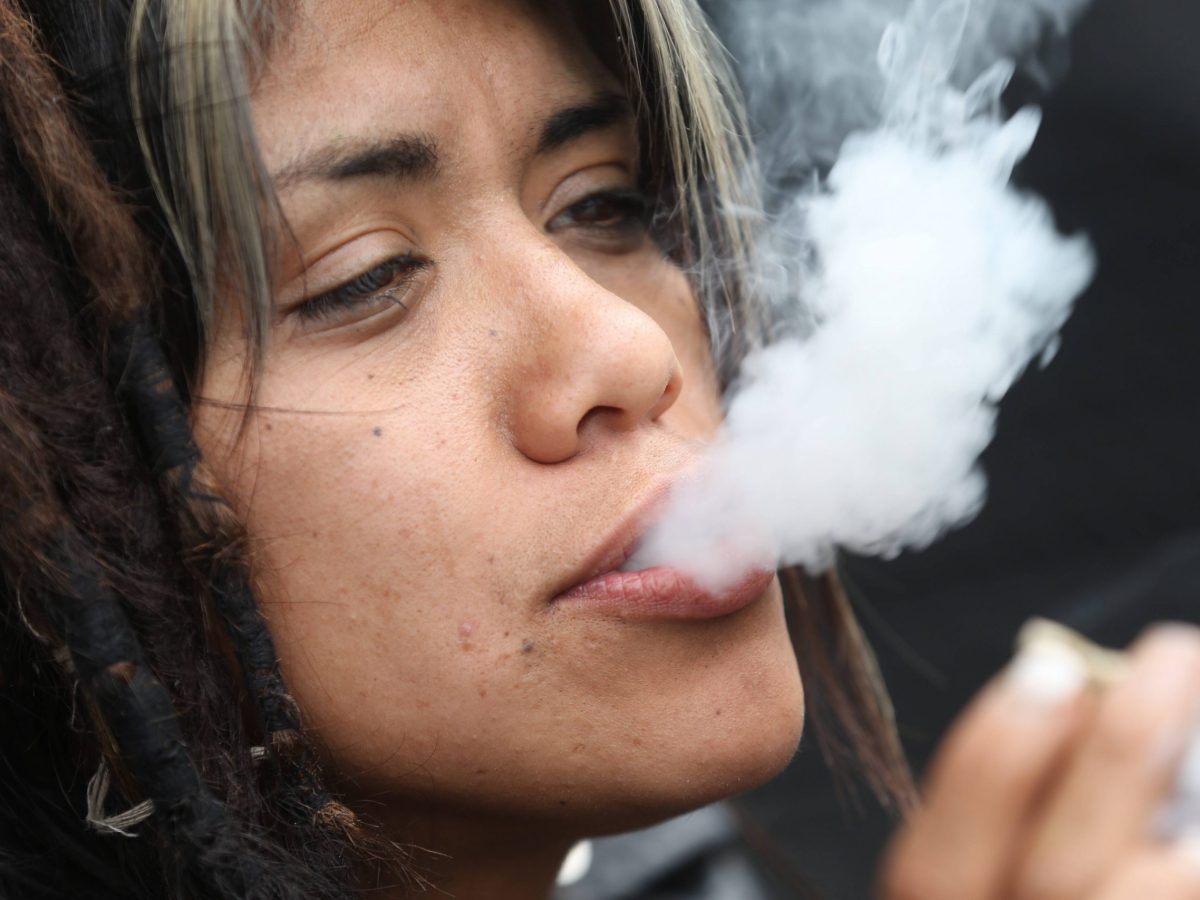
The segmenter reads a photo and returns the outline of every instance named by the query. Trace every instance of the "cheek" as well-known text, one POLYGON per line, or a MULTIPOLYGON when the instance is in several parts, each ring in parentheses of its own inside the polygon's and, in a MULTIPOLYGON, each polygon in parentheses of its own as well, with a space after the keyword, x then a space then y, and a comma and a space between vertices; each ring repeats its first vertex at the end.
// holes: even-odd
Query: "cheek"
POLYGON ((453 733, 452 713, 462 708, 463 697, 448 705, 434 702, 451 684, 463 693, 485 680, 486 663, 477 649, 477 633, 495 633, 495 612, 501 608, 464 560, 463 546, 480 546, 486 539, 487 495, 463 490, 463 482, 388 436, 400 427, 393 422, 336 428, 313 428, 303 417, 279 415, 258 419, 240 454, 245 463, 230 483, 252 540, 261 609, 271 628, 289 688, 304 712, 305 721, 345 773, 397 760, 410 767, 435 748, 426 737, 453 733), (255 467, 255 459, 270 459, 272 465, 255 467))

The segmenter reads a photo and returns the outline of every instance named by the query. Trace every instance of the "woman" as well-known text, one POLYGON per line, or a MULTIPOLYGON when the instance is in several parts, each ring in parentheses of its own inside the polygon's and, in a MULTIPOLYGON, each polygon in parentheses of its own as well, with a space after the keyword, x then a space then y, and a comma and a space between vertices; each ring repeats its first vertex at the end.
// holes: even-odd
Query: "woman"
MULTIPOLYGON (((545 897, 564 852, 578 837, 639 827, 763 782, 787 763, 799 738, 805 704, 776 577, 751 571, 725 595, 705 595, 674 572, 618 573, 655 505, 720 425, 719 383, 710 351, 750 339, 763 327, 738 285, 746 259, 747 156, 716 54, 690 3, 423 2, 260 4, 183 0, 99 9, 9 0, 3 32, 5 140, 4 564, 5 886, 14 896, 178 897, 407 896, 426 884, 460 897, 545 897), (695 275, 710 258, 741 260, 712 278, 695 275), (39 42, 69 88, 64 102, 39 42)), ((1200 874, 1187 855, 1152 844, 1138 832, 1165 788, 1171 762, 1141 759, 1184 715, 1200 674, 1194 635, 1149 637, 1129 682, 1095 714, 1072 668, 1022 667, 983 697, 951 744, 925 809, 898 843, 890 896, 997 896, 1014 870, 1033 896, 1195 896, 1200 874), (1108 803, 1122 825, 1097 825, 1077 799, 1115 789, 1108 803), (1128 707, 1162 719, 1116 746, 1128 707), (988 762, 1017 738, 1001 772, 988 762)), ((903 802, 906 785, 861 639, 832 586, 812 584, 798 598, 798 644, 814 708, 834 711, 882 794, 903 802)))

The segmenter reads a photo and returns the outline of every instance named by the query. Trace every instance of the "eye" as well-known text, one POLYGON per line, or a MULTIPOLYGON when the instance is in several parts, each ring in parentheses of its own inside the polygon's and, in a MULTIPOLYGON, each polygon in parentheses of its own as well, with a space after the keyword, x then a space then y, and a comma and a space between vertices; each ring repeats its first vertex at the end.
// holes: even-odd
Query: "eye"
POLYGON ((650 201, 641 191, 629 189, 599 191, 586 196, 559 213, 547 223, 546 230, 553 234, 574 230, 581 231, 585 237, 597 238, 608 244, 640 243, 648 231, 650 215, 650 201))
POLYGON ((378 264, 336 288, 303 300, 290 310, 301 322, 308 323, 324 320, 353 321, 368 317, 383 308, 398 306, 407 310, 413 281, 418 274, 430 266, 430 260, 410 254, 404 254, 378 264))

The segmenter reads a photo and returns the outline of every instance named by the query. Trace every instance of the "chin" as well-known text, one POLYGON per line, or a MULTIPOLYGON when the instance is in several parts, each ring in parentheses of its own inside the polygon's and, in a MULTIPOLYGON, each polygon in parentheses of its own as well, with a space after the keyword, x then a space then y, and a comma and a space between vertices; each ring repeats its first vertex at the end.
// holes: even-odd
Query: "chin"
POLYGON ((679 791, 678 802, 668 804, 674 814, 734 796, 765 784, 783 771, 793 758, 799 745, 804 725, 804 699, 797 675, 794 690, 787 686, 767 703, 761 697, 744 708, 723 713, 724 724, 714 721, 693 752, 678 761, 677 777, 663 784, 679 791))
POLYGON ((627 806, 618 810, 609 809, 597 816, 587 833, 597 836, 641 829, 720 801, 726 800, 765 784, 784 770, 793 757, 799 743, 799 727, 787 734, 780 734, 777 739, 764 741, 737 758, 710 757, 699 759, 691 767, 677 772, 675 778, 662 780, 637 798, 630 798, 627 806))
POLYGON ((748 697, 723 699, 721 707, 707 706, 703 720, 686 716, 676 719, 674 733, 652 747, 647 740, 625 759, 622 773, 613 778, 594 810, 596 814, 588 829, 592 835, 639 829, 764 785, 783 771, 792 760, 799 745, 805 718, 804 695, 792 656, 790 665, 781 664, 771 677, 756 678, 748 697))

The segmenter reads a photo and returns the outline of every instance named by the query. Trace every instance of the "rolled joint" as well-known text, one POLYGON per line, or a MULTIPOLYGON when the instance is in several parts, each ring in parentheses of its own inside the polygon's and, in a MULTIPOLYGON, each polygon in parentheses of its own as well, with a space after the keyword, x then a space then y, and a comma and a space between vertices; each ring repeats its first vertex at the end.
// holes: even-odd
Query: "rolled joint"
POLYGON ((1097 645, 1073 630, 1055 622, 1040 618, 1033 618, 1026 622, 1017 636, 1017 646, 1020 652, 1045 648, 1057 648, 1076 655, 1084 668, 1089 682, 1094 687, 1101 688, 1109 686, 1119 680, 1127 668, 1128 663, 1124 653, 1097 645))

